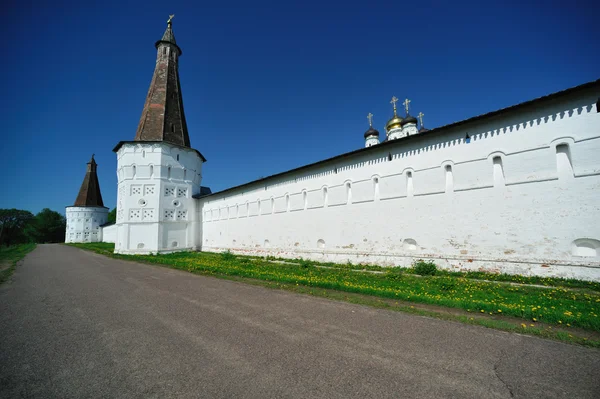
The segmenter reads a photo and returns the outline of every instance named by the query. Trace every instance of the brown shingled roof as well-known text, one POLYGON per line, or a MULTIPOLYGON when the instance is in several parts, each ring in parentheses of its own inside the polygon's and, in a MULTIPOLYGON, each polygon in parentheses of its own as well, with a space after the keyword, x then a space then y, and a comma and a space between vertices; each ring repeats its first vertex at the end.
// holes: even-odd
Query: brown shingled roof
POLYGON ((190 141, 184 112, 178 68, 178 59, 181 54, 181 48, 176 44, 170 21, 163 37, 155 44, 158 50, 155 68, 134 141, 163 141, 190 148, 190 141))
POLYGON ((91 159, 87 164, 87 170, 82 184, 75 202, 73 206, 80 206, 85 207, 87 206, 104 207, 99 185, 97 174, 97 164, 94 159, 94 154, 91 159))

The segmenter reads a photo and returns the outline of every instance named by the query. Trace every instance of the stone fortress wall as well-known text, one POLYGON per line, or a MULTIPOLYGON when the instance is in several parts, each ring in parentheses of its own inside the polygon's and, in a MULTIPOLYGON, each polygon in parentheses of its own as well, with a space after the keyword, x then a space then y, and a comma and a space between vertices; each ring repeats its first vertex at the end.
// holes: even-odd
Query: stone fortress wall
POLYGON ((237 253, 342 262, 408 266, 417 259, 432 260, 441 267, 454 270, 483 270, 530 275, 570 277, 600 281, 600 114, 598 110, 598 83, 590 87, 530 103, 502 112, 364 149, 309 166, 200 198, 196 220, 201 221, 198 246, 204 251, 230 251, 237 253))

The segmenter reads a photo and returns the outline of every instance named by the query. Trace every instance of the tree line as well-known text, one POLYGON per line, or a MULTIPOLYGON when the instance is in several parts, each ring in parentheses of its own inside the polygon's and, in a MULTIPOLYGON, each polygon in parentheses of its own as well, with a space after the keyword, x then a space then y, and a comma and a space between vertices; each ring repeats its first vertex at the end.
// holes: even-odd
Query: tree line
POLYGON ((5 246, 31 242, 42 243, 49 243, 64 242, 65 237, 66 221, 65 217, 61 214, 46 208, 35 215, 29 211, 16 209, 0 209, 0 246, 5 246))
MULTIPOLYGON (((25 210, 14 209, 0 209, 0 246, 6 246, 30 242, 41 243, 57 243, 65 241, 66 219, 63 215, 55 211, 45 208, 35 215, 29 211, 25 210)), ((115 222, 116 218, 116 207, 108 215, 108 222, 115 222)))

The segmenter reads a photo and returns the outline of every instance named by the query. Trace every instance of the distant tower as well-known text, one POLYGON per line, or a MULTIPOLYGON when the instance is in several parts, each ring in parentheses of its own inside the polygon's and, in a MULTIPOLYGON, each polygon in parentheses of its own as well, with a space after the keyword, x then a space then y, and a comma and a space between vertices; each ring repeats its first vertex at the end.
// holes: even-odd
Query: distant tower
POLYGON ((406 115, 401 123, 402 129, 402 137, 413 135, 418 133, 417 126, 417 119, 409 114, 409 105, 412 100, 406 99, 403 104, 405 107, 406 115))
POLYGON ((402 127, 401 129, 402 118, 397 115, 397 111, 396 104, 398 100, 394 95, 389 103, 393 104, 393 113, 394 111, 393 117, 387 122, 386 127, 387 140, 392 140, 397 139, 402 137, 402 127))
POLYGON ((154 72, 134 141, 121 141, 113 150, 117 155, 118 190, 115 253, 141 254, 198 249, 200 226, 192 196, 200 193, 201 173, 202 165, 206 160, 199 151, 191 148, 184 112, 178 70, 178 60, 182 53, 176 42, 172 29, 172 16, 170 16, 163 38, 156 42, 157 58, 154 72))
POLYGON ((97 175, 97 166, 93 154, 91 159, 87 164, 87 170, 76 200, 73 206, 66 207, 66 217, 67 221, 65 238, 65 242, 69 243, 78 242, 98 242, 102 241, 101 233, 99 226, 107 222, 108 212, 108 208, 104 207, 97 175))
POLYGON ((368 117, 370 128, 365 132, 364 136, 365 140, 365 147, 369 147, 380 143, 379 138, 379 131, 373 128, 372 123, 373 115, 374 114, 370 113, 366 116, 368 117))

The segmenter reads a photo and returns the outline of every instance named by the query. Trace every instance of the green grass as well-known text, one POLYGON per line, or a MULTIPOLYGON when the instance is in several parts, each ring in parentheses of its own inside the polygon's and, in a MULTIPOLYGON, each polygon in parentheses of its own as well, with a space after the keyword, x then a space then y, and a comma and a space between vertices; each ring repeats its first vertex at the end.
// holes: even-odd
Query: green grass
POLYGON ((5 283, 13 273, 16 267, 17 262, 23 258, 28 253, 34 249, 36 245, 32 243, 27 244, 22 244, 6 247, 0 247, 0 283, 5 283))
MULTIPOLYGON (((294 286, 312 287, 366 295, 400 301, 428 304, 461 309, 473 313, 500 316, 512 316, 533 323, 548 323, 565 327, 576 327, 600 333, 600 292, 574 289, 562 286, 547 288, 511 285, 499 282, 470 279, 461 274, 441 273, 434 276, 418 276, 399 268, 380 268, 381 274, 356 272, 357 268, 350 265, 320 264, 304 260, 298 264, 285 264, 273 263, 262 258, 237 256, 227 253, 221 254, 184 252, 161 255, 140 255, 132 256, 112 254, 113 245, 104 243, 73 245, 118 258, 165 265, 185 271, 207 275, 248 278, 294 286), (323 265, 331 265, 324 269, 323 265)), ((485 280, 492 280, 485 275, 485 280)), ((587 288, 585 282, 580 283, 587 288)))

